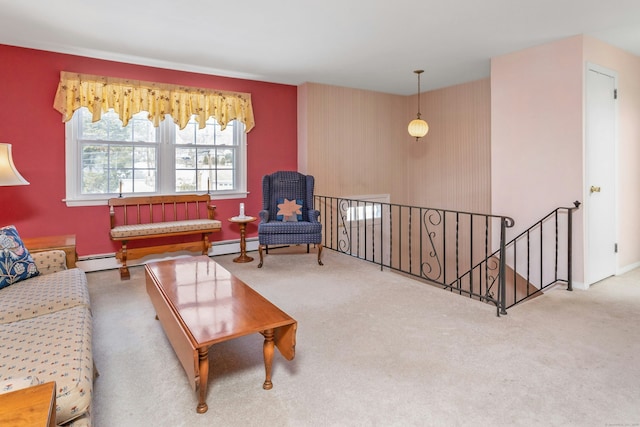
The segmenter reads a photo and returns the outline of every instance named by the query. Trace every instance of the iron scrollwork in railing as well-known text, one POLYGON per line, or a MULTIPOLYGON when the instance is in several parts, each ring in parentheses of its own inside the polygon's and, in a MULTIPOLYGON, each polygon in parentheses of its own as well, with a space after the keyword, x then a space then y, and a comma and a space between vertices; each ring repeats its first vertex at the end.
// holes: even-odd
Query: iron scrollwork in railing
POLYGON ((500 266, 498 260, 494 257, 490 257, 490 258, 482 262, 485 263, 487 288, 485 293, 485 297, 489 300, 493 300, 497 301, 497 297, 492 289, 499 277, 499 268, 500 266))
POLYGON ((344 199, 339 199, 338 204, 338 216, 339 220, 338 231, 338 245, 337 250, 344 253, 351 254, 351 236, 350 231, 351 231, 348 227, 348 223, 347 219, 349 211, 350 205, 351 205, 350 200, 344 199))
POLYGON ((426 235, 428 239, 429 247, 427 250, 429 260, 425 261, 423 260, 420 265, 420 275, 429 280, 438 283, 442 276, 443 269, 436 247, 434 240, 436 236, 436 231, 429 226, 438 227, 442 222, 442 215, 439 210, 433 209, 426 209, 422 215, 422 223, 426 231, 426 235), (431 260, 435 261, 437 268, 437 275, 431 275, 434 271, 434 267, 432 264, 431 260))

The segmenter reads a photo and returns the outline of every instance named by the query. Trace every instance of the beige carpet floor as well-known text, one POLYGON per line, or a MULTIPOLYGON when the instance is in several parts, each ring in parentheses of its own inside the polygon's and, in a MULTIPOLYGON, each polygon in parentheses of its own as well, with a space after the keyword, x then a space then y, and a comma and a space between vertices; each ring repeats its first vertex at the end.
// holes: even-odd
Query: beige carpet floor
POLYGON ((508 315, 497 318, 495 308, 390 272, 363 261, 328 250, 323 254, 324 266, 317 265, 315 253, 306 254, 303 248, 270 251, 261 270, 256 263, 235 264, 230 255, 213 258, 298 321, 296 356, 290 363, 275 351, 272 391, 263 390, 262 336, 255 334, 212 347, 207 414, 196 414, 197 399, 158 322, 144 287, 144 268, 134 267, 130 281, 120 281, 117 270, 88 273, 94 318, 94 360, 100 374, 94 385, 93 423, 98 427, 127 426, 556 426, 640 426, 640 270, 608 279, 584 291, 555 290, 510 310, 508 315))

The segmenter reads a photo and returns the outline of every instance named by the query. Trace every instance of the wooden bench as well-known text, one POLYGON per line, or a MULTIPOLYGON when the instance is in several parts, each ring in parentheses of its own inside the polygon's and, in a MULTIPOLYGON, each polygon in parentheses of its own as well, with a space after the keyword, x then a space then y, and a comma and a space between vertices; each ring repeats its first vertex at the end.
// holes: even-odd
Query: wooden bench
POLYGON ((130 275, 127 265, 128 260, 143 257, 147 255, 185 250, 199 252, 207 256, 211 244, 207 235, 221 229, 221 221, 215 220, 215 207, 210 204, 211 200, 208 194, 202 195, 188 194, 181 195, 126 197, 111 198, 108 202, 110 214, 110 235, 112 240, 121 242, 121 248, 116 254, 116 258, 120 260, 122 264, 120 271, 121 279, 129 279, 130 275), (142 247, 128 248, 128 242, 132 240, 144 240, 186 235, 201 235, 201 240, 176 243, 150 245, 142 247))

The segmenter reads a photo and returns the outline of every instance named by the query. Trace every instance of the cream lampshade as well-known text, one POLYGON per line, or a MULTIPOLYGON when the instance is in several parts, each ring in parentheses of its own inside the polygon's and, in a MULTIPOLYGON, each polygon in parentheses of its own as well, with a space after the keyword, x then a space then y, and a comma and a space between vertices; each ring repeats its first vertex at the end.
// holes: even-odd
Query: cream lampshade
POLYGON ((6 186, 29 185, 29 182, 24 179, 15 167, 12 157, 11 144, 5 143, 0 143, 0 186, 6 186))
POLYGON ((411 121, 408 126, 408 133, 413 137, 417 139, 423 137, 428 133, 429 127, 426 121, 418 118, 411 121))

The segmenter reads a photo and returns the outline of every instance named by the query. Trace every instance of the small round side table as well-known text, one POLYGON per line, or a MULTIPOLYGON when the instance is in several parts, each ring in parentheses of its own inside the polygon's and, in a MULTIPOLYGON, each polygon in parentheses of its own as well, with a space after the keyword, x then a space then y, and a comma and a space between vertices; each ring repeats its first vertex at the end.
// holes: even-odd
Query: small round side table
POLYGON ((237 216, 228 219, 230 222, 238 224, 240 231, 240 255, 233 260, 234 262, 241 263, 249 262, 253 261, 253 257, 248 256, 246 253, 246 225, 251 222, 256 221, 258 218, 250 216, 238 217, 237 216))

